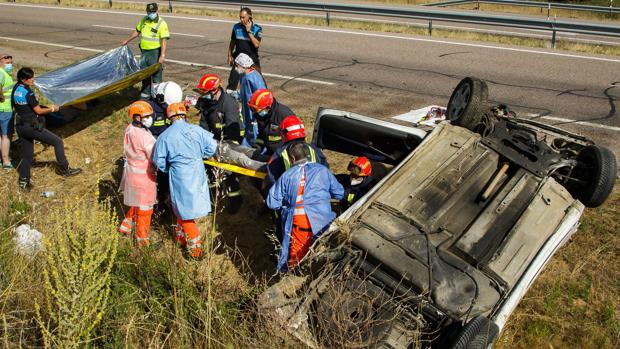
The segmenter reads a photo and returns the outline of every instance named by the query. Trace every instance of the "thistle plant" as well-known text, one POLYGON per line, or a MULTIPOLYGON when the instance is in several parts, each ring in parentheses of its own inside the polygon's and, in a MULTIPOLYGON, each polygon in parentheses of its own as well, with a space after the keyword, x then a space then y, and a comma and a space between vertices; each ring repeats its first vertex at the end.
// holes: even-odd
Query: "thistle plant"
POLYGON ((81 348, 88 347, 93 331, 103 318, 107 304, 110 291, 110 274, 115 260, 118 240, 116 234, 117 221, 111 210, 109 202, 99 204, 94 200, 91 202, 79 202, 65 205, 64 209, 55 212, 45 243, 46 249, 46 259, 43 272, 45 296, 45 311, 36 303, 36 316, 46 348, 81 348))

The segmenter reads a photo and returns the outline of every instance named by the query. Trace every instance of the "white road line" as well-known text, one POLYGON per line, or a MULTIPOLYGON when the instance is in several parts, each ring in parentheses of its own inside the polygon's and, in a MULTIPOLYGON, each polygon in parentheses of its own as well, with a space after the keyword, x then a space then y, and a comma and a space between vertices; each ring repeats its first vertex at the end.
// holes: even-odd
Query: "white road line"
MULTIPOLYGON (((550 52, 527 49, 494 46, 488 45, 447 41, 443 40, 429 39, 373 33, 358 32, 330 29, 305 27, 273 24, 261 24, 265 27, 291 29, 353 35, 382 38, 443 44, 450 45, 481 48, 526 53, 589 60, 620 63, 620 59, 616 59, 600 57, 587 56, 556 52, 550 52)), ((135 16, 144 16, 137 13, 116 11, 58 7, 0 3, 1 6, 12 6, 51 9, 59 10, 89 12, 130 15, 135 16)), ((167 15, 165 18, 190 20, 223 23, 237 23, 237 21, 201 18, 172 15, 167 15)))
MULTIPOLYGON (((92 25, 93 27, 106 28, 116 29, 133 31, 136 28, 125 27, 121 27, 105 25, 92 25)), ((202 35, 192 34, 171 32, 171 35, 186 36, 193 37, 204 38, 207 36, 202 35)))
POLYGON ((542 116, 539 118, 547 120, 574 124, 591 127, 598 128, 620 132, 620 127, 611 126, 584 121, 579 121, 566 118, 563 118, 551 116, 542 116))
POLYGON ((551 116, 549 115, 545 116, 541 116, 538 114, 526 113, 522 115, 527 118, 536 119, 536 118, 541 119, 563 123, 567 123, 579 125, 583 126, 587 126, 595 128, 599 128, 613 131, 620 132, 620 127, 613 126, 594 123, 593 122, 581 121, 566 118, 551 116))
MULTIPOLYGON (((0 39, 42 45, 78 50, 82 51, 95 52, 99 53, 105 51, 100 49, 95 49, 77 46, 58 44, 32 40, 13 38, 0 36, 0 39)), ((335 83, 326 81, 303 78, 269 73, 262 73, 263 76, 287 80, 291 80, 322 85, 335 85, 335 83)), ((213 69, 229 71, 232 68, 228 66, 217 66, 200 63, 169 59, 168 58, 167 62, 188 66, 192 66, 212 68, 213 69)))

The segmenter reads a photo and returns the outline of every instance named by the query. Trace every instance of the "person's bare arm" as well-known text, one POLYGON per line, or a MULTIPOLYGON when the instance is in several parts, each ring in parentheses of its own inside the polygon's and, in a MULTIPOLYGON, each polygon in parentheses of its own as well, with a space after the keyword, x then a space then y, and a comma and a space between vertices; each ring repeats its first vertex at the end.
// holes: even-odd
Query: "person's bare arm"
POLYGON ((259 48, 261 41, 256 38, 251 30, 249 30, 248 33, 249 38, 251 42, 255 48, 259 48))
POLYGON ((231 67, 234 63, 233 54, 233 50, 235 47, 235 40, 233 39, 232 38, 229 45, 228 54, 228 63, 231 67))
POLYGON ((38 105, 33 108, 34 112, 38 115, 43 115, 48 114, 52 112, 56 112, 60 110, 60 107, 56 105, 52 105, 49 107, 42 107, 39 105, 38 105))
POLYGON ((160 53, 159 62, 160 64, 164 64, 165 60, 166 51, 167 47, 167 39, 161 39, 161 49, 160 53))
POLYGON ((134 39, 138 37, 141 34, 136 30, 134 30, 134 31, 130 36, 129 38, 121 42, 121 43, 124 47, 126 45, 134 39))

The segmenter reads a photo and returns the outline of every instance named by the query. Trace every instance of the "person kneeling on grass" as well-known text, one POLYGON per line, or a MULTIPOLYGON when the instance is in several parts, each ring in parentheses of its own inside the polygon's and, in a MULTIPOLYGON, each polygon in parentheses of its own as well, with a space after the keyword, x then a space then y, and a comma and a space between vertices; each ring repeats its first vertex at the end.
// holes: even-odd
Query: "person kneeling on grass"
POLYGON ((216 152, 218 144, 211 133, 196 125, 189 124, 185 120, 187 113, 185 106, 181 103, 174 103, 167 107, 167 116, 172 124, 156 140, 153 158, 155 163, 160 171, 169 173, 169 180, 172 209, 177 218, 176 237, 177 242, 186 247, 190 256, 196 258, 201 258, 203 253, 201 236, 194 219, 208 215, 211 211, 211 204, 208 181, 203 163, 203 159, 212 157, 216 152))
POLYGON ((270 189, 266 202, 269 208, 275 210, 281 210, 282 217, 281 221, 283 234, 282 241, 282 248, 279 254, 277 270, 283 272, 293 268, 306 254, 314 241, 329 225, 336 218, 336 214, 331 211, 330 198, 341 200, 345 190, 327 167, 321 164, 308 161, 309 151, 307 146, 303 143, 297 143, 290 148, 290 155, 293 166, 280 177, 270 189))
POLYGON ((153 123, 154 110, 146 101, 137 101, 129 106, 129 116, 132 120, 125 130, 124 141, 124 153, 126 161, 121 182, 121 188, 124 193, 124 205, 131 206, 118 230, 122 235, 129 235, 135 228, 137 245, 141 247, 149 245, 149 231, 153 210, 153 206, 156 202, 156 170, 152 164, 152 158, 155 139, 148 129, 153 123))

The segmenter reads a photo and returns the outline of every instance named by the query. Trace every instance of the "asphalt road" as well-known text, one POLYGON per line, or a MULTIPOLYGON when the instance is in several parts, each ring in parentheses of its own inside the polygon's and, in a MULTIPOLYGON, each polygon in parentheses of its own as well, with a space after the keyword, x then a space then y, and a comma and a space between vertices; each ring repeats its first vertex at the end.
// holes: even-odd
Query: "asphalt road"
MULTIPOLYGON (((522 116, 540 118, 543 122, 564 124, 567 129, 580 132, 610 147, 619 155, 616 139, 620 129, 616 108, 616 101, 620 92, 620 57, 591 56, 547 49, 535 49, 403 35, 260 23, 260 18, 254 18, 264 27, 264 39, 260 51, 263 70, 278 88, 290 93, 292 84, 299 85, 294 91, 312 96, 286 96, 296 105, 303 105, 305 100, 336 108, 350 108, 357 112, 381 116, 395 115, 429 104, 447 104, 451 91, 464 76, 474 76, 488 80, 490 100, 508 104, 522 116), (300 82, 292 77, 310 80, 300 82)), ((75 46, 87 49, 103 50, 115 47, 127 36, 143 14, 109 10, 70 9, 57 7, 0 3, 0 45, 14 46, 16 59, 20 59, 20 47, 56 53, 74 51, 70 57, 91 55, 89 51, 61 48, 57 45, 75 46)), ((172 31, 167 58, 172 62, 225 65, 227 48, 233 21, 184 15, 164 15, 172 31)), ((133 43, 134 52, 139 52, 133 43)))

